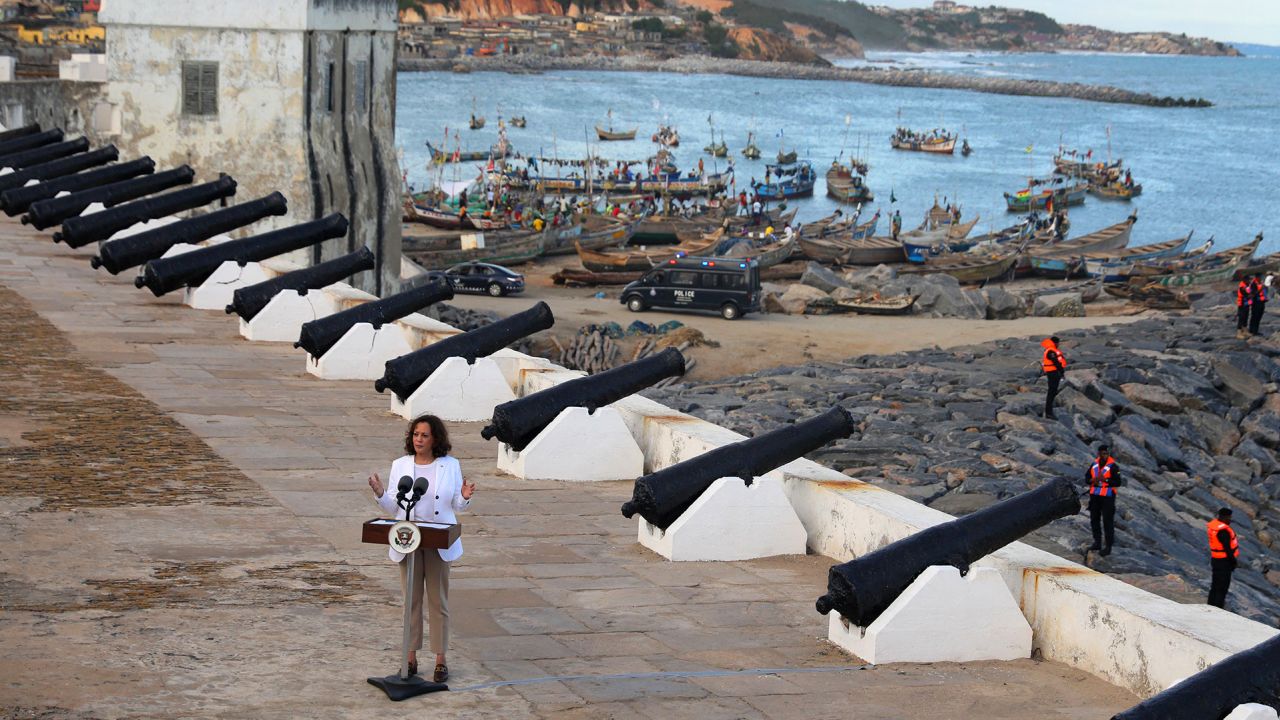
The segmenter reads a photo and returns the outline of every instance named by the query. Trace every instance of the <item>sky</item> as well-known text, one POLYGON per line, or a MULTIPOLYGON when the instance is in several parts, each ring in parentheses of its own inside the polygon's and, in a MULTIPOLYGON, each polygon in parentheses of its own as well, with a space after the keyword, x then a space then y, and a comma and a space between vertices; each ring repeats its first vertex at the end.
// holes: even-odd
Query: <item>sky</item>
MULTIPOLYGON (((1230 43, 1252 43, 1280 46, 1280 0, 1073 0, 1069 2, 1053 0, 957 0, 961 3, 984 7, 990 5, 1021 8, 1042 12, 1060 22, 1093 25, 1104 29, 1127 32, 1162 31, 1206 37, 1230 43)), ((863 0, 868 4, 882 4, 894 7, 926 7, 932 4, 931 0, 863 0)))

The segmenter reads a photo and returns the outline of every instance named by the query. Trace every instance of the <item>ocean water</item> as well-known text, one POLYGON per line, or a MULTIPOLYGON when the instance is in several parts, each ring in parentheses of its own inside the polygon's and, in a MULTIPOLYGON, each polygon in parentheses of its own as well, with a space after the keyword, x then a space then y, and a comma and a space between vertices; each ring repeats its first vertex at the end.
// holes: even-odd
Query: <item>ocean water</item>
MULTIPOLYGON (((1123 158, 1145 193, 1131 203, 1102 201, 1090 196, 1083 206, 1071 208, 1072 233, 1087 232, 1124 219, 1134 207, 1140 211, 1132 242, 1137 246, 1196 232, 1192 242, 1215 236, 1217 249, 1239 245, 1266 231, 1261 253, 1280 250, 1280 147, 1274 138, 1280 126, 1280 52, 1257 47, 1245 58, 1164 57, 1098 54, 872 53, 869 60, 959 73, 1110 85, 1162 95, 1203 97, 1216 103, 1211 109, 1177 109, 828 81, 784 80, 715 75, 566 71, 532 75, 496 73, 401 73, 398 78, 397 139, 411 183, 422 187, 428 180, 426 140, 441 146, 446 128, 459 134, 463 150, 483 150, 497 139, 497 116, 525 115, 529 127, 508 129, 510 140, 521 153, 581 159, 587 152, 610 159, 642 159, 654 153, 649 137, 664 120, 679 128, 683 143, 674 151, 680 168, 694 167, 701 157, 708 170, 723 170, 726 164, 700 152, 711 138, 708 116, 730 146, 738 189, 764 174, 764 162, 784 147, 812 160, 819 174, 842 152, 868 159, 869 182, 881 211, 901 210, 906 228, 915 226, 935 197, 961 203, 965 218, 982 215, 976 233, 1011 224, 1017 217, 1006 212, 1002 193, 1025 187, 1028 177, 1049 175, 1058 146, 1093 150, 1095 159, 1123 158), (944 126, 967 137, 975 152, 969 158, 893 151, 888 138, 898 124, 923 130, 944 126), (599 143, 593 130, 611 108, 615 129, 638 127, 636 141, 599 143), (739 153, 753 128, 765 160, 747 162, 739 153), (476 132, 465 127, 473 105, 489 124, 476 132)), ((821 178, 812 199, 793 200, 802 222, 829 214, 838 204, 827 198, 821 178)), ((476 175, 475 163, 459 170, 445 169, 445 180, 476 175)))

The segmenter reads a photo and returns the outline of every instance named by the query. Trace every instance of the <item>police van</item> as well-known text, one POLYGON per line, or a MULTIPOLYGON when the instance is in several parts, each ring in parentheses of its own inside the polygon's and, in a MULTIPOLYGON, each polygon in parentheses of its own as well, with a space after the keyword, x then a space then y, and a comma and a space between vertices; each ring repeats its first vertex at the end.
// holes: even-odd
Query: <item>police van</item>
POLYGON ((719 312, 725 319, 734 320, 747 313, 760 311, 761 294, 758 261, 732 258, 692 257, 676 257, 646 273, 642 278, 625 286, 619 300, 633 312, 640 312, 650 308, 686 308, 719 312))

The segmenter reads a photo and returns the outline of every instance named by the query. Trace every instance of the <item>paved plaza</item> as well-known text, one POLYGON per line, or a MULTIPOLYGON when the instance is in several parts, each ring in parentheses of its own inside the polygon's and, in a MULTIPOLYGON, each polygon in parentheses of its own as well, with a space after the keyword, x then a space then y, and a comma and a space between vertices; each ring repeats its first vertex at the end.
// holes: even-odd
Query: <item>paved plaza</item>
POLYGON ((867 666, 825 641, 827 619, 813 610, 833 559, 813 555, 742 562, 673 564, 635 544, 636 525, 618 511, 631 492, 630 482, 579 484, 522 481, 495 473, 496 444, 479 438, 480 424, 453 424, 454 453, 477 488, 470 512, 461 516, 465 553, 451 571, 451 690, 393 705, 364 679, 398 667, 401 611, 398 576, 383 547, 360 543, 360 523, 380 514, 364 479, 402 453, 404 425, 369 382, 326 382, 305 373, 301 349, 240 339, 235 316, 196 310, 132 287, 132 279, 89 269, 90 249, 71 250, 12 221, 1 222, 0 233, 0 718, 304 717, 377 718, 430 714, 443 718, 1037 718, 1104 718, 1137 702, 1134 695, 1053 661, 867 666))

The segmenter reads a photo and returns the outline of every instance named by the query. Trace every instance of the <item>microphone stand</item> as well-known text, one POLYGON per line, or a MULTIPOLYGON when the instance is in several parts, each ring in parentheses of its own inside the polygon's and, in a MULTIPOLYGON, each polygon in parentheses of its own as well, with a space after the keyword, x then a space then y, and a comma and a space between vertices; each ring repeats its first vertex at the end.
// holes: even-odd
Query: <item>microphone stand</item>
MULTIPOLYGON (((406 573, 402 644, 402 661, 399 674, 382 677, 370 677, 366 681, 383 690, 391 701, 401 701, 418 695, 449 689, 446 684, 426 681, 423 677, 409 674, 409 661, 413 599, 416 585, 414 581, 415 559, 420 546, 406 556, 406 573)), ((420 478, 409 488, 407 476, 401 480, 396 497, 397 506, 403 510, 406 521, 413 522, 412 512, 427 490, 426 478, 420 478)))

